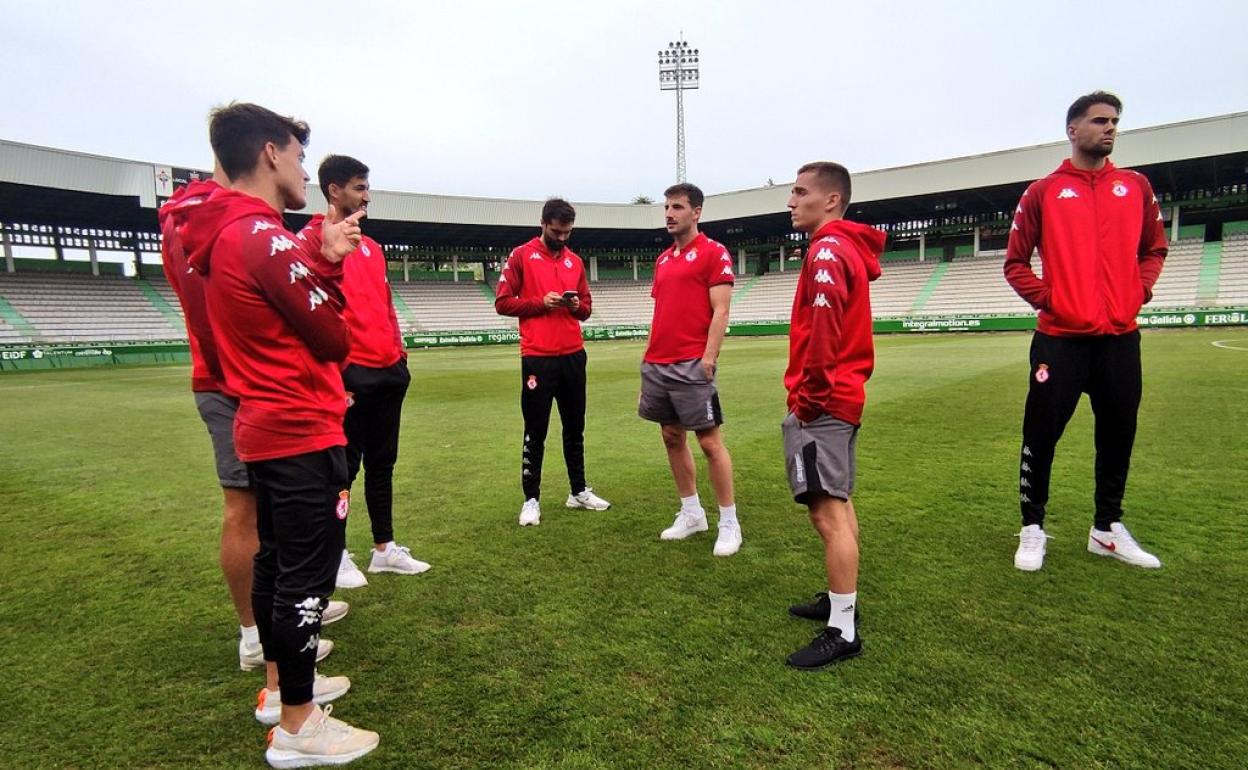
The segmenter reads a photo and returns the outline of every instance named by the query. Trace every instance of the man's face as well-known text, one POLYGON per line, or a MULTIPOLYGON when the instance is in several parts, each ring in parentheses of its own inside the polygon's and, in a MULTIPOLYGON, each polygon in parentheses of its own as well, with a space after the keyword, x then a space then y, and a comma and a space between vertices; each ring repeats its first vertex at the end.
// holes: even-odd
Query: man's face
POLYGON ((1109 104, 1093 104, 1082 117, 1078 118, 1068 126, 1068 135, 1076 151, 1096 157, 1107 157, 1112 153, 1116 136, 1119 119, 1118 111, 1109 104))
POLYGON ((306 192, 305 185, 309 178, 303 167, 303 163, 305 155, 303 147, 292 135, 284 148, 277 148, 271 144, 267 146, 275 149, 275 163, 278 188, 287 210, 300 210, 306 206, 306 192))
POLYGON ((350 179, 345 185, 341 186, 334 184, 329 185, 331 201, 337 208, 343 217, 347 217, 361 210, 367 210, 370 200, 370 185, 366 176, 357 176, 350 179))
POLYGON ((815 171, 800 173, 793 185, 787 205, 790 210, 792 223, 795 230, 808 233, 814 232, 827 216, 834 211, 840 200, 840 193, 822 189, 815 171))
POLYGON ((701 208, 693 208, 687 196, 683 195, 666 198, 664 208, 666 231, 675 238, 682 238, 690 233, 700 220, 701 208))
POLYGON ((572 222, 563 222, 556 220, 549 223, 541 223, 541 234, 544 245, 553 254, 559 253, 567 244, 574 226, 572 222))

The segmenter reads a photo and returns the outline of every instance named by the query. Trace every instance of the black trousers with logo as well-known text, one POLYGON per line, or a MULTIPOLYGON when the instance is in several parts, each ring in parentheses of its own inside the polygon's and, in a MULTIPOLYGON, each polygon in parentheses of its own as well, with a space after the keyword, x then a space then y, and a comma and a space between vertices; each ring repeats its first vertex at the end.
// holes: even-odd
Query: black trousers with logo
POLYGON ((316 653, 320 637, 321 615, 334 588, 345 535, 347 468, 344 447, 334 448, 280 459, 247 463, 256 494, 259 549, 255 557, 252 593, 253 611, 266 660, 277 664, 282 704, 298 705, 312 701, 316 653))
POLYGON ((346 452, 349 486, 353 485, 362 464, 365 472, 364 492, 374 543, 385 543, 393 540, 393 471, 397 458, 402 405, 411 379, 405 358, 388 367, 378 369, 351 364, 342 373, 345 388, 351 395, 352 403, 344 417, 344 431, 348 440, 346 452))
POLYGON ((545 445, 553 402, 557 402, 562 426, 563 449, 571 491, 575 494, 586 489, 584 465, 584 429, 586 406, 586 351, 559 356, 522 356, 521 408, 524 421, 521 480, 525 498, 539 499, 545 445))
POLYGON ((1095 527, 1106 530, 1123 516, 1122 505, 1136 430, 1142 385, 1139 330, 1127 334, 1080 337, 1058 337, 1036 332, 1030 348, 1031 373, 1023 425, 1023 442, 1020 461, 1020 503, 1023 525, 1042 524, 1049 495, 1051 467, 1056 446, 1083 393, 1088 393, 1095 418, 1095 527))

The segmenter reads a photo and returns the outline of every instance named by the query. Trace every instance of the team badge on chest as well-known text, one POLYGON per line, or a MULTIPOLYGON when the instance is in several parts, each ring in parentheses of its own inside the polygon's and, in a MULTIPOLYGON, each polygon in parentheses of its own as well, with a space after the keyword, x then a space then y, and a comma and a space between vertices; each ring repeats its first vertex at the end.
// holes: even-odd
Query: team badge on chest
POLYGON ((565 268, 570 269, 572 268, 572 263, 570 259, 571 258, 565 258, 564 263, 565 268))
POLYGON ((1116 197, 1125 197, 1128 193, 1128 188, 1122 181, 1118 180, 1113 183, 1112 192, 1116 197))

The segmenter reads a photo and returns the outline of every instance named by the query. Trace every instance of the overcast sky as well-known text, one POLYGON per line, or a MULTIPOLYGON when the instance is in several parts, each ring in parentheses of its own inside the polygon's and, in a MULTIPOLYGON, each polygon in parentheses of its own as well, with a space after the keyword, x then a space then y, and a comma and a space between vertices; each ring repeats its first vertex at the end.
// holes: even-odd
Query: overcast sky
POLYGON ((211 167, 205 119, 212 106, 233 100, 254 101, 312 124, 308 171, 328 152, 352 154, 371 166, 373 187, 416 192, 535 199, 558 194, 576 201, 627 202, 640 193, 655 197, 675 178, 675 94, 658 90, 657 52, 681 33, 701 54, 701 89, 685 94, 689 179, 712 193, 791 181, 799 164, 814 159, 839 160, 855 172, 1062 140, 1064 111, 1074 97, 1099 87, 1117 92, 1124 100, 1123 129, 1248 110, 1248 2, 1133 2, 907 2, 582 1, 302 2, 1 2, 0 138, 177 166, 211 167))

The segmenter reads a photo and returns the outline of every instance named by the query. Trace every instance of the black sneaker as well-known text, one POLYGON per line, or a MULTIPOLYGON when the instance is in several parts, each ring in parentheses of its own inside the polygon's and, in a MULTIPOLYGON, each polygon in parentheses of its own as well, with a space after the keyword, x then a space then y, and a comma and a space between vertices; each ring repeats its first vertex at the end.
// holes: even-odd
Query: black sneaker
MULTIPOLYGON (((804 604, 791 605, 788 610, 791 615, 798 618, 817 621, 823 623, 827 623, 831 611, 829 598, 826 592, 821 592, 815 595, 812 602, 804 604)), ((856 627, 862 622, 859 610, 855 605, 854 620, 856 627)))
POLYGON ((813 639, 810 644, 790 655, 786 661, 789 666, 804 670, 815 670, 823 668, 839 661, 857 656, 862 653, 862 644, 861 635, 856 635, 854 642, 848 642, 842 637, 839 629, 828 627, 813 639))

